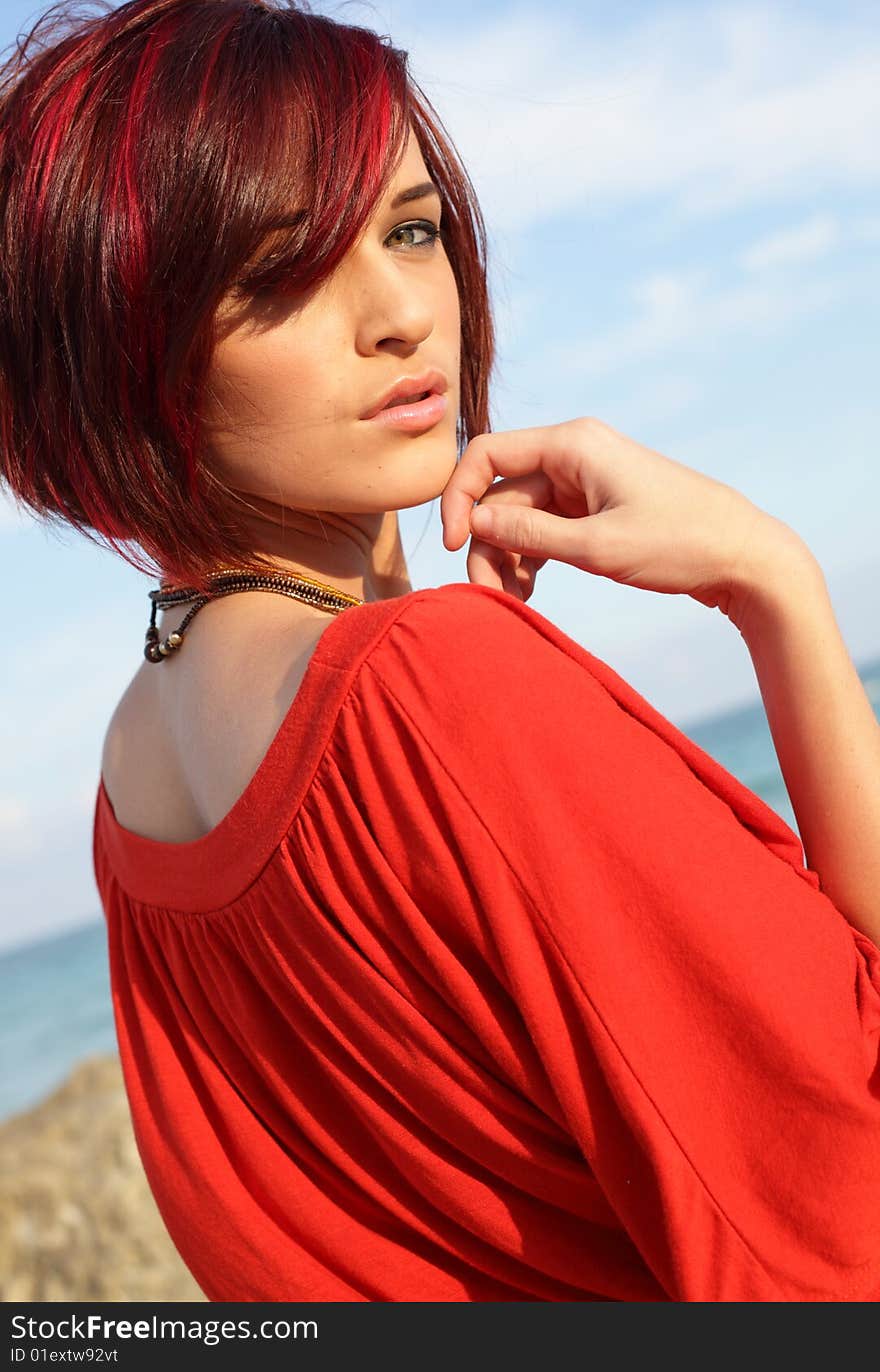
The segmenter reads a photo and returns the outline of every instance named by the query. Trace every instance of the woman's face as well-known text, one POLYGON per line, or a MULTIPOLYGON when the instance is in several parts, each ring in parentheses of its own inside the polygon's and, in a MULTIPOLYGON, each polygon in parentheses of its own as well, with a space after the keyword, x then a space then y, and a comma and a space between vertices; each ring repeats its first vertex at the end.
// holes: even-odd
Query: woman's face
POLYGON ((221 331, 211 367, 210 466, 226 485, 246 496, 258 527, 262 510, 273 524, 285 509, 368 517, 351 521, 368 540, 378 526, 372 516, 425 503, 441 493, 456 465, 460 380, 460 312, 455 277, 441 240, 431 246, 429 228, 441 226, 439 197, 432 195, 391 208, 400 193, 430 179, 413 132, 394 180, 363 234, 330 278, 302 304, 273 299, 268 319, 258 303, 242 316, 221 310, 221 331), (434 366, 448 377, 446 413, 433 427, 421 433, 404 432, 359 418, 402 376, 416 376, 434 366))

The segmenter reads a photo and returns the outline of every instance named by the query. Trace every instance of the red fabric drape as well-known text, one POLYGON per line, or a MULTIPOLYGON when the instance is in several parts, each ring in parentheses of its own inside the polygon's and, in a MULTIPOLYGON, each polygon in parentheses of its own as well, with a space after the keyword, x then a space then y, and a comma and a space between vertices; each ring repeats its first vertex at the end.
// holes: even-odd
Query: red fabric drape
POLYGON ((787 824, 604 664, 533 609, 500 592, 459 582, 349 609, 324 630, 295 699, 252 780, 221 824, 196 843, 161 844, 120 827, 102 783, 95 805, 94 865, 107 925, 114 1014, 135 1133, 148 1180, 173 1241, 210 1300, 421 1301, 519 1300, 852 1301, 880 1298, 880 951, 831 904, 787 824))

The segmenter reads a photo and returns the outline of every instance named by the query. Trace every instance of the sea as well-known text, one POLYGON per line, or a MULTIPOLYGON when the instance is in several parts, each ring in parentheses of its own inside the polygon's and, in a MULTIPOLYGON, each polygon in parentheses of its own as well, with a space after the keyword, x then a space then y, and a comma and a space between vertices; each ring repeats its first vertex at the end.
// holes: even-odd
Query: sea
MULTIPOLYGON (((117 1051, 109 981, 105 924, 100 912, 94 921, 0 954, 0 1122, 36 1104, 57 1087, 82 1058, 117 1051)), ((678 728, 774 809, 797 834, 797 824, 781 773, 761 700, 678 728)), ((863 684, 880 722, 880 661, 880 656, 857 667, 863 684)))

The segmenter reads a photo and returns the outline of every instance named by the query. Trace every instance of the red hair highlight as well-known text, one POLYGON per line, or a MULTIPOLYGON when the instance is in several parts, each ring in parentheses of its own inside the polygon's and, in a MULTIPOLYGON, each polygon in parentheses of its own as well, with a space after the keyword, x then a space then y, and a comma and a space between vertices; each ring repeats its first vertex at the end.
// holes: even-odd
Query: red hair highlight
POLYGON ((329 277, 361 234, 402 159, 410 126, 444 202, 444 243, 458 286, 462 332, 458 453, 476 434, 489 431, 488 386, 494 359, 494 332, 486 279, 486 232, 473 186, 433 108, 407 70, 408 54, 368 29, 339 23, 294 0, 135 0, 82 18, 68 1, 46 10, 0 68, 0 474, 15 499, 47 521, 72 526, 99 546, 107 545, 138 570, 206 588, 205 571, 222 563, 271 565, 256 552, 227 492, 211 470, 202 421, 220 305, 230 298, 253 304, 269 293, 303 295, 329 277))

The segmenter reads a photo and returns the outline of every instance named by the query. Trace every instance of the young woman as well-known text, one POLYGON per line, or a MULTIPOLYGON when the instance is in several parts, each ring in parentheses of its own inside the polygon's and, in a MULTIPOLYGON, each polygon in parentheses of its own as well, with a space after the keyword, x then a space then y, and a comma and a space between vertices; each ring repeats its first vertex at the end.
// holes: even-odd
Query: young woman
POLYGON ((290 0, 136 0, 64 28, 8 60, 0 98, 0 452, 7 486, 40 516, 67 521, 158 579, 143 661, 108 725, 96 802, 93 865, 106 919, 115 1020, 133 1124, 146 1174, 173 1241, 209 1299, 334 1301, 877 1300, 880 1285, 880 732, 837 628, 821 570, 797 534, 735 492, 587 418, 493 436, 486 403, 493 352, 481 219, 468 178, 400 53, 373 33, 310 14, 290 0), (806 850, 783 821, 618 676, 525 603, 548 557, 657 592, 687 594, 731 618, 750 650, 806 850), (440 496, 447 549, 469 545, 467 583, 411 590, 395 513, 440 496))

